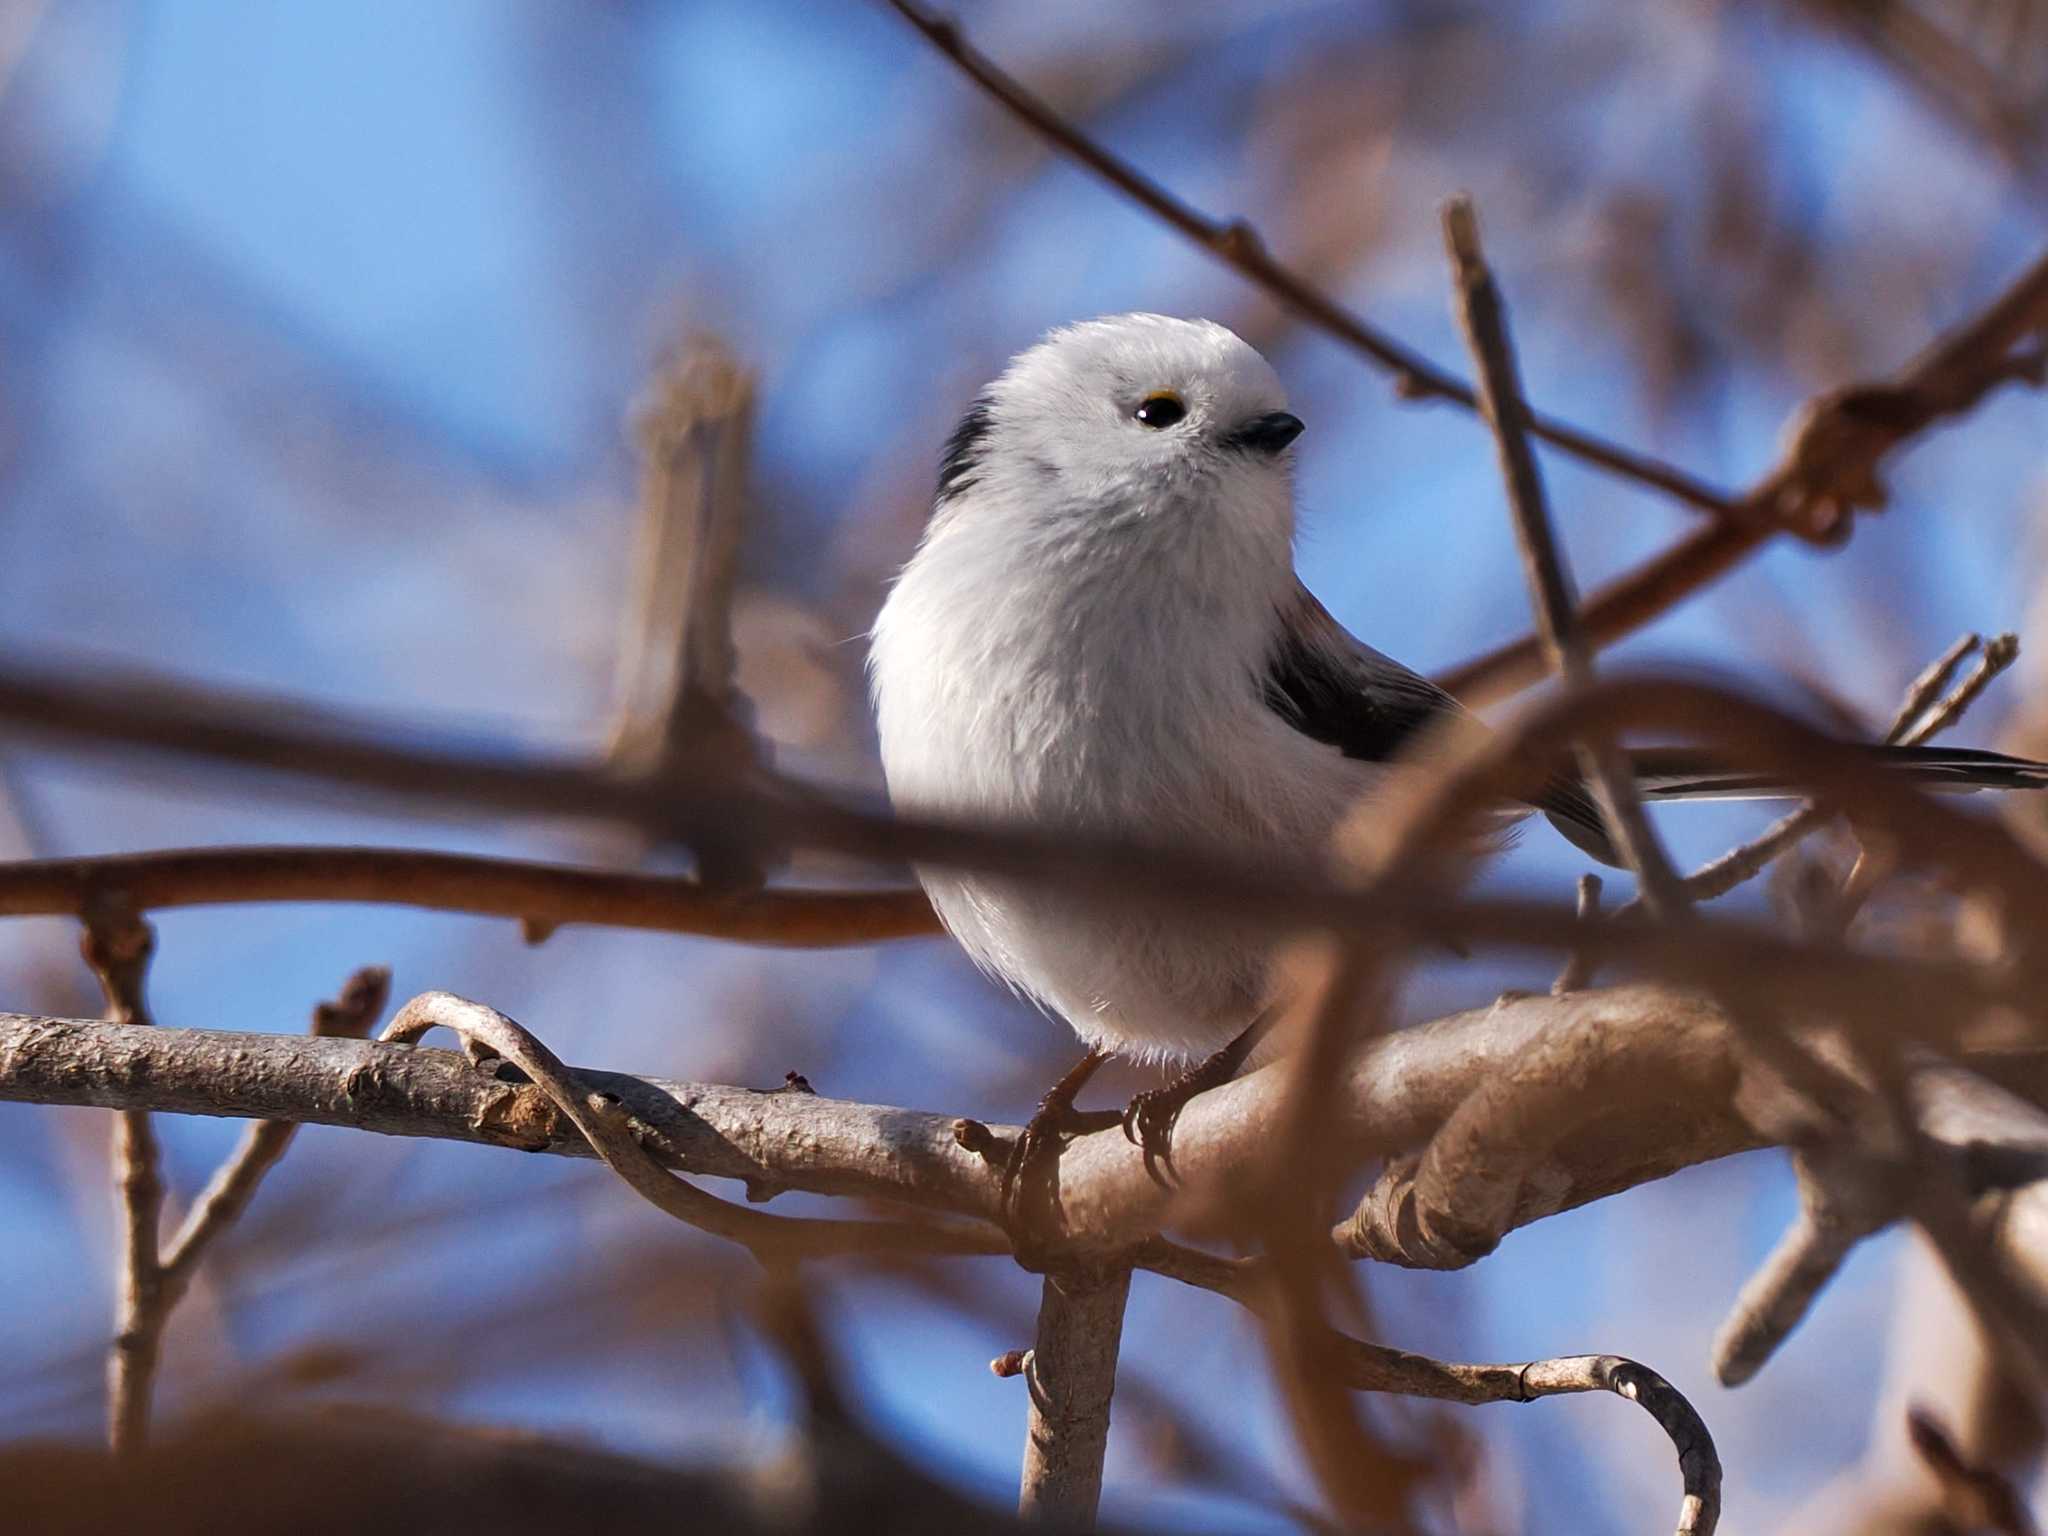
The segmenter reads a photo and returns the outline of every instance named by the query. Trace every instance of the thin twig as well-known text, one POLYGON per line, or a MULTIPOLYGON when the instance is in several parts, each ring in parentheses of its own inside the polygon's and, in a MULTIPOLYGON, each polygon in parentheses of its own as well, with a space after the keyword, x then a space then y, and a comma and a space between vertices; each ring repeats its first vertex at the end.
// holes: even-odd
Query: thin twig
POLYGON ((1996 677, 2013 665, 2019 654, 2019 637, 2009 632, 1995 636, 1985 644, 1972 669, 1956 687, 1917 722, 1886 739, 1897 744, 1910 746, 1923 744, 1955 723, 1996 677))
MULTIPOLYGON (((1593 975, 1593 966, 1583 949, 1573 949, 1552 985, 1552 996, 1561 996, 1588 986, 1593 975)), ((1604 883, 1599 875, 1589 872, 1580 876, 1577 883, 1576 912, 1579 921, 1588 927, 1601 921, 1600 904, 1604 883)))
POLYGON ((382 1043, 410 1045, 437 1026, 457 1032, 474 1061, 496 1056, 522 1072, 576 1129, 599 1158, 636 1193, 664 1212, 702 1230, 741 1244, 763 1261, 838 1253, 1008 1253, 1008 1239, 985 1226, 909 1221, 869 1221, 795 1218, 746 1209, 703 1191, 667 1170, 638 1139, 639 1127, 610 1094, 577 1084, 571 1070, 529 1031, 496 1010, 442 991, 417 995, 398 1012, 379 1037, 382 1043))
POLYGON ((1814 1162, 1817 1152, 1794 1155, 1802 1208, 1766 1260, 1743 1287, 1715 1338, 1712 1354, 1715 1375, 1724 1387, 1743 1385, 1760 1370, 1804 1318, 1816 1298, 1860 1241, 1897 1218, 1902 1205, 1882 1177, 1862 1177, 1840 1167, 1830 1167, 1825 1176, 1814 1162))
MULTIPOLYGON (((957 25, 913 0, 889 0, 894 9, 987 94, 1039 136, 1210 255, 1254 283, 1286 306, 1394 376, 1397 391, 1407 399, 1442 399, 1476 410, 1479 402, 1473 388, 1331 299, 1301 274, 1272 257, 1254 229, 1242 219, 1222 223, 1205 216, 1081 131, 968 42, 957 25)), ((1680 470, 1555 419, 1531 417, 1528 430, 1577 458, 1655 489, 1695 509, 1732 517, 1740 514, 1739 502, 1680 470)))
POLYGON ((1557 1394, 1607 1390, 1636 1403, 1652 1415, 1670 1437, 1678 1453, 1684 1493, 1676 1536, 1712 1536, 1719 1519, 1722 1471, 1709 1430, 1689 1401, 1659 1374, 1635 1362, 1616 1356, 1584 1356, 1541 1361, 1522 1368, 1522 1385, 1530 1399, 1557 1394))
MULTIPOLYGON (((1661 1375, 1632 1360, 1612 1355, 1577 1356, 1507 1364, 1451 1362, 1357 1339, 1324 1327, 1309 1342, 1351 1390, 1402 1395, 1474 1406, 1508 1402, 1526 1403, 1557 1395, 1606 1390, 1636 1403, 1657 1419, 1678 1452, 1683 1491, 1677 1536, 1711 1536, 1719 1518, 1722 1470, 1709 1429, 1687 1399, 1661 1375)), ((1274 1306, 1269 1266, 1242 1265, 1219 1273, 1183 1273, 1177 1278, 1227 1296, 1263 1317, 1274 1306)))
MULTIPOLYGON (((1998 635, 1984 645, 1973 668, 1947 696, 1927 709, 1924 717, 1900 730, 1899 721, 1894 721, 1895 741, 1902 745, 1921 745, 1957 721, 1998 675, 2009 668, 2019 657, 2018 636, 2009 632, 1998 635)), ((1888 874, 1883 857, 1875 857, 1867 841, 1859 849, 1844 879, 1829 917, 1839 931, 1845 931, 1888 874)), ((1931 672, 1916 682, 1915 693, 1932 676, 1931 672)))
MULTIPOLYGON (((147 1441, 154 1384, 166 1312, 158 1247, 164 1193, 159 1151, 148 1111, 124 1108, 116 1115, 114 1161, 123 1218, 115 1336, 107 1361, 109 1446, 117 1456, 139 1455, 147 1441)), ((153 930, 128 904, 112 896, 95 903, 86 916, 81 952, 101 985, 110 1022, 131 1026, 153 1026, 145 995, 146 974, 155 943, 153 930)))
MULTIPOLYGON (((1541 640, 1551 668, 1559 674, 1568 693, 1583 689, 1592 678, 1592 651, 1578 623, 1575 597, 1553 532, 1539 471, 1526 436, 1528 411, 1521 394, 1501 300, 1481 252, 1476 217, 1468 199, 1447 202, 1442 212, 1445 241, 1456 279, 1459 317, 1479 372, 1481 411, 1494 433, 1541 640)), ((1613 740, 1588 736, 1578 746, 1579 760, 1613 844, 1637 878, 1642 902, 1656 916, 1673 919, 1685 911, 1687 897, 1644 812, 1625 756, 1613 740)))
POLYGON ((1912 725, 1935 704, 1964 660, 1977 651, 1982 643, 1981 636, 1973 631, 1964 633, 1945 651, 1931 662, 1911 683, 1883 738, 1887 742, 1901 742, 1912 725))
MULTIPOLYGON (((2048 254, 2043 254, 1972 318, 1937 339, 1888 381, 1856 385, 1818 397, 1801 410, 1781 460, 1741 498, 1757 515, 1701 529, 1589 596, 1580 615, 1591 643, 1600 647, 1640 628, 1739 563, 1784 526, 1803 522, 1816 529, 1846 530, 1845 510, 1881 498, 1876 471, 1883 457, 1942 420, 1969 410, 1994 389, 2016 380, 2038 385, 2042 382, 2042 354, 2024 348, 2048 326, 2048 254)), ((1541 643, 1531 635, 1467 662, 1437 679, 1445 688, 1474 705, 1520 690, 1542 679, 1546 670, 1541 643)))
MULTIPOLYGON (((1945 698, 1937 698, 1963 660, 1982 642, 1975 633, 1964 634, 1912 682, 1884 740, 1891 745, 1918 746, 1955 723, 1995 677, 2018 658, 2017 636, 2002 634, 1987 645, 1970 674, 1945 698)), ((1706 863, 1684 878, 1685 891, 1694 902, 1712 901, 1747 882, 1834 817, 1834 811, 1810 799, 1769 826, 1755 838, 1706 863)), ((1626 904, 1614 915, 1624 917, 1631 908, 1626 904)), ((1859 886, 1855 869, 1848 883, 1859 886)))
MULTIPOLYGON (((265 1177, 287 1151, 299 1128, 295 1122, 259 1121, 246 1129, 235 1151, 221 1164, 195 1201, 182 1224, 164 1251, 161 1263, 164 1310, 177 1306, 207 1250, 245 1211, 265 1177)), ((363 1039, 374 1028, 388 998, 390 971, 382 967, 363 967, 350 976, 335 1000, 316 1005, 310 1033, 317 1038, 363 1039)))
POLYGON ((118 891, 141 911, 260 902, 372 903, 496 915, 546 929, 579 923, 689 934, 776 946, 815 947, 871 943, 938 932, 937 920, 921 890, 778 890, 730 895, 709 891, 694 880, 654 874, 412 849, 307 845, 205 848, 0 863, 0 916, 81 915, 102 892, 118 891))

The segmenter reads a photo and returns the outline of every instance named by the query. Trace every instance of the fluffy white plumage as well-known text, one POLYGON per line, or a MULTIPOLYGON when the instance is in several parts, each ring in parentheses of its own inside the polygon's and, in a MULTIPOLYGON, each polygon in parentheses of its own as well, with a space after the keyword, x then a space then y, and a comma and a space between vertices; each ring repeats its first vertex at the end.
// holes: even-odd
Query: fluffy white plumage
MULTIPOLYGON (((1015 359, 969 414, 949 451, 931 524, 876 621, 869 660, 889 794, 901 809, 1308 859, 1326 847, 1338 820, 1381 770, 1305 733, 1275 710, 1270 675, 1284 623, 1305 602, 1292 565, 1294 518, 1286 395, 1267 361, 1229 330, 1209 322, 1130 314, 1064 328, 1015 359), (1162 429, 1138 419, 1142 402, 1171 394, 1186 414, 1162 429)), ((984 878, 922 872, 944 923, 980 965, 1063 1017, 1086 1042, 1141 1059, 1204 1055, 1231 1041, 1268 999, 1267 944, 1229 928, 984 878)))
MULTIPOLYGON (((1017 358, 969 412, 947 450, 930 525, 877 619, 869 657, 883 760, 892 798, 908 811, 1101 834, 1161 846, 1190 845, 1301 864, 1323 857, 1340 822, 1386 773, 1385 763, 1458 705, 1438 687, 1347 634, 1297 581, 1289 445, 1300 428, 1266 360, 1223 326, 1135 313, 1063 328, 1017 358)), ((1273 1001, 1267 941, 1234 926, 992 879, 920 872, 942 919, 979 964, 1066 1019, 1089 1044, 1141 1059, 1203 1056, 1228 1044, 1273 1001)), ((2048 789, 2048 765, 1972 749, 1869 746, 1872 760, 1934 790, 2048 789)), ((1638 789, 1649 798, 1781 797, 1789 786, 1682 748, 1634 753, 1638 789)), ((1607 863, 1616 857, 1580 784, 1563 773, 1530 798, 1572 842, 1607 863)))

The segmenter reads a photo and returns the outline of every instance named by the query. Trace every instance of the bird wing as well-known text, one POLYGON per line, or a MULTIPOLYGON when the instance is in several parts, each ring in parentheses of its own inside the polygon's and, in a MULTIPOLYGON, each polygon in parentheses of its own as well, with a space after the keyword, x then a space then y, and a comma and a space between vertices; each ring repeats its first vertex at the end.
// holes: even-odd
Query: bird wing
MULTIPOLYGON (((1424 677, 1351 636, 1306 588, 1297 583, 1292 606, 1282 614, 1279 638, 1264 677, 1264 694, 1268 705, 1290 725, 1311 738, 1337 747, 1345 757, 1366 762, 1385 762, 1413 745, 1419 733, 1450 717, 1473 718, 1450 694, 1424 677)), ((1560 773, 1529 805, 1543 812, 1570 841, 1603 863, 1618 863, 1595 806, 1577 777, 1560 773)))

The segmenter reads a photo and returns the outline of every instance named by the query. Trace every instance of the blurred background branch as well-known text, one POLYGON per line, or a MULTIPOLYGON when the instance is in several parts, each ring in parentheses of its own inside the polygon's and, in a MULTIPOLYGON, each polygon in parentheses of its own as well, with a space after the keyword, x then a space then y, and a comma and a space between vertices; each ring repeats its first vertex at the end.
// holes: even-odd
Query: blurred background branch
MULTIPOLYGON (((1099 1484, 1106 1528, 1328 1529, 1299 1426, 1370 1454, 1386 1505, 1419 1529, 1635 1529, 1674 1492, 1659 1430, 1611 1407, 1466 1417, 1441 1404, 1521 1393, 1522 1368, 1455 1364, 1552 1354, 1557 1382, 1630 1383, 1586 1349, 1651 1359, 1715 1431, 1745 1526, 1815 1532, 2018 1524, 2039 1463, 2039 945, 2041 809, 1888 800, 1781 722, 1881 740, 1902 682, 1961 630, 2019 633, 2026 649, 1967 725, 2018 747, 2043 712, 2041 392, 2041 380, 2048 11, 2034 0, 1089 8, 976 0, 954 32, 923 9, 718 0, 685 6, 270 9, 83 0, 0 16, 0 558, 7 1008, 135 1053, 121 1078, 50 1078, 48 1094, 205 1109, 222 1086, 315 1123, 245 1199, 285 1130, 158 1113, 130 1200, 108 1203, 104 1109, 0 1109, 0 1360, 9 1437, 98 1434, 115 1290, 188 1260, 154 1377, 152 1434, 120 1467, 49 1443, 0 1450, 49 1525, 220 1529, 230 1486, 246 1529, 544 1522, 684 1507, 731 1529, 1005 1528, 1032 1404, 982 1363, 1027 1341, 1044 1280, 1014 1266, 867 1253, 805 1265, 802 1292, 603 1182, 588 1157, 505 1160, 460 1144, 584 1146, 542 1086, 443 1052, 295 1039, 304 1004, 373 953, 414 993, 440 987, 535 1024, 589 1088, 621 1094, 641 1148, 809 1222, 987 1224, 994 1159, 1067 1042, 935 944, 904 865, 937 856, 1372 936, 1384 962, 1342 1032, 1371 1033, 1334 1093, 1329 1200, 1249 1211, 1244 1171, 1275 1148, 1271 1073, 1195 1101, 1164 1188, 1117 1135, 1081 1138, 1060 1169, 1061 1225, 1087 1256, 1137 1247, 1099 1484), (1460 188, 1485 208, 1551 504, 1607 691, 1508 728, 1529 769, 1579 734, 1742 738, 1820 776, 1806 837, 1699 919, 1696 943, 1570 909, 1577 854, 1532 833, 1474 893, 1220 868, 1193 850, 1085 849, 871 817, 875 779, 858 639, 924 517, 937 450, 978 384, 1050 324, 1122 309, 1213 315, 1271 356, 1301 415, 1302 575, 1343 623, 1482 701, 1543 682, 1492 472, 1465 412, 1391 408, 1374 375, 1465 405, 1433 211, 1460 188), (1738 1394, 1713 1380, 1711 1334, 1803 1210, 1797 1164, 1826 1200, 1886 1193, 1806 1276, 1828 1287, 1738 1394), (107 1025, 75 934, 122 904, 159 930, 149 996, 164 1019, 280 1028, 263 1037, 107 1025), (1195 1292, 1255 1302, 1277 1265, 1231 1244, 1300 1228, 1295 1350, 1268 1370, 1269 1326, 1195 1292), (1673 656, 1741 675, 1767 716, 1668 684, 1673 656), (327 1072, 318 1108, 266 1098, 271 1051, 327 1072), (361 1135, 421 1122, 400 1091, 425 1093, 454 1139, 361 1135), (1539 998, 1563 953, 1617 985, 1539 998), (389 1475, 346 1505, 303 1498, 372 1461, 389 1475)), ((1738 805, 1655 817, 1678 868, 1756 843, 1765 819, 1738 805)), ((1396 811, 1452 824, 1499 763, 1470 762, 1452 796, 1391 784, 1396 811)))

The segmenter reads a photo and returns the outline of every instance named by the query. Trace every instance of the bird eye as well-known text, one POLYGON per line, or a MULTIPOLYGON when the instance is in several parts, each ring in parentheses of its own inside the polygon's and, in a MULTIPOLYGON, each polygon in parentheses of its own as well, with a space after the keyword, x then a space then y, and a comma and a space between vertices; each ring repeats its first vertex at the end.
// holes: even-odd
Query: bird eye
POLYGON ((1171 392, 1163 391, 1149 396, 1141 402, 1134 413, 1136 420, 1152 429, 1165 429, 1181 421, 1186 414, 1186 408, 1179 396, 1171 392))

